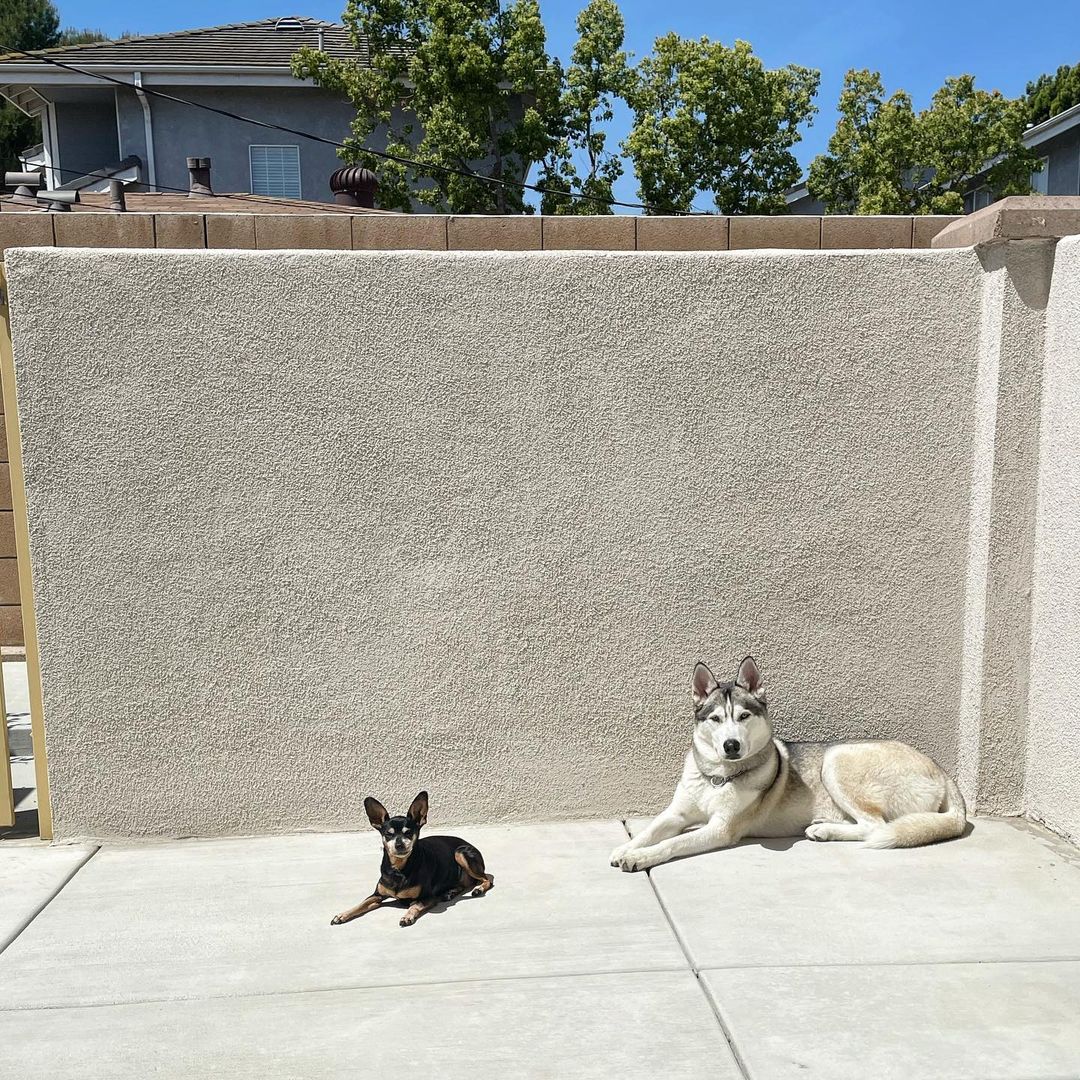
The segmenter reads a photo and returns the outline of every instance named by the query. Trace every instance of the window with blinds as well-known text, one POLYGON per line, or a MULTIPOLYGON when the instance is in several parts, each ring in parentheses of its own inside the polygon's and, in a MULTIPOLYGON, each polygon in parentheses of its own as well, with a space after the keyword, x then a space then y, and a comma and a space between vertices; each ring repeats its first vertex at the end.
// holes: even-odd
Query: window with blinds
POLYGON ((300 162, 299 147, 294 145, 250 145, 249 150, 250 161, 251 193, 261 195, 301 199, 300 162))

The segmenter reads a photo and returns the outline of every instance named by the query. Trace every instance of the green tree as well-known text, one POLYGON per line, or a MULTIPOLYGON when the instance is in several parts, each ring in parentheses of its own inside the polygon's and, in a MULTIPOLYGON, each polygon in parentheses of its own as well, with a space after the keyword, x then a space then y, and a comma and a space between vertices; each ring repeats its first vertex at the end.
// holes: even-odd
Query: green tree
POLYGON ((549 155, 558 130, 560 73, 547 54, 545 33, 536 0, 512 0, 504 6, 497 0, 350 0, 343 16, 356 44, 370 49, 370 66, 336 59, 307 48, 293 58, 294 75, 348 96, 358 112, 340 156, 348 163, 366 166, 378 172, 380 207, 410 211, 414 200, 438 210, 461 213, 514 213, 525 209, 522 191, 512 183, 523 181, 530 166, 549 155), (367 152, 364 146, 380 126, 387 132, 386 153, 425 164, 389 161, 367 152), (506 187, 462 174, 471 172, 509 183, 506 187))
POLYGON ((811 194, 823 201, 829 213, 883 214, 961 213, 963 209, 963 194, 974 178, 986 171, 986 182, 997 195, 1030 193, 1030 172, 1038 167, 1037 156, 1022 145, 1025 116, 1024 103, 976 87, 973 75, 947 79, 926 110, 916 114, 908 95, 900 90, 886 99, 879 72, 849 70, 838 106, 840 117, 825 154, 818 156, 811 165, 808 184, 811 194))
POLYGON ((1080 103, 1080 63, 1072 66, 1061 65, 1053 75, 1047 74, 1040 75, 1037 79, 1027 84, 1025 96, 1027 109, 1027 122, 1033 125, 1038 124, 1080 103))
POLYGON ((810 167, 808 186, 814 196, 823 200, 829 213, 853 214, 872 204, 876 210, 863 209, 864 213, 907 213, 906 199, 913 159, 915 116, 909 96, 901 90, 886 100, 879 73, 863 70, 847 72, 838 107, 840 117, 825 154, 816 157, 810 167))
MULTIPOLYGON (((87 44, 110 39, 101 30, 88 28, 65 28, 60 33, 57 45, 62 46, 67 46, 87 44)), ((134 36, 130 34, 121 34, 120 38, 134 36)))
POLYGON ((623 49, 625 27, 622 15, 614 0, 591 0, 577 18, 578 39, 565 72, 560 111, 563 125, 558 141, 545 161, 539 186, 544 188, 540 211, 545 214, 592 214, 612 212, 613 186, 624 171, 621 157, 607 151, 604 125, 612 120, 614 99, 626 98, 631 79, 628 54, 623 49), (593 197, 588 199, 577 199, 561 192, 573 192, 593 197), (576 160, 583 156, 585 163, 584 173, 580 173, 576 160))
POLYGON ((634 162, 642 201, 666 209, 689 210, 699 192, 711 192, 716 208, 723 213, 777 213, 785 210, 784 192, 798 180, 801 171, 790 150, 800 139, 798 128, 817 112, 813 100, 820 80, 819 72, 795 65, 767 70, 747 42, 738 41, 730 48, 706 38, 687 40, 672 33, 656 40, 653 53, 641 60, 628 98, 636 119, 622 147, 634 162))
POLYGON ((59 17, 55 6, 48 0, 0 0, 0 50, 29 51, 51 47, 57 44, 60 38, 59 17))

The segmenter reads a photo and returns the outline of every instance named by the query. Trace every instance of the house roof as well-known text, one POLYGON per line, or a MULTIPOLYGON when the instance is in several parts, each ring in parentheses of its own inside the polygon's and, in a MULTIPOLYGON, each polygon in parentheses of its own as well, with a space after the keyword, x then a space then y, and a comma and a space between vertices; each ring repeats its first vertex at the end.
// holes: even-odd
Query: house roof
MULTIPOLYGON (((245 193, 223 193, 205 196, 187 196, 175 193, 139 192, 126 191, 125 200, 128 212, 157 213, 308 215, 394 216, 392 212, 339 204, 262 196, 245 193)), ((80 201, 70 209, 74 212, 100 212, 108 209, 109 195, 102 193, 80 195, 80 201)))
MULTIPOLYGON (((302 16, 288 16, 250 22, 40 50, 46 57, 79 67, 97 66, 142 68, 147 67, 273 67, 288 68, 293 54, 303 47, 320 49, 335 58, 355 60, 365 65, 370 64, 370 52, 365 41, 356 48, 345 25, 302 16)), ((27 57, 19 53, 0 54, 0 64, 49 66, 46 60, 27 57)))
MULTIPOLYGON (((246 193, 227 193, 187 196, 177 193, 142 192, 125 190, 125 202, 128 213, 297 215, 312 216, 396 216, 396 212, 339 204, 263 196, 246 193)), ((110 199, 107 193, 80 193, 78 202, 70 207, 70 213, 100 213, 108 210, 110 199)), ((5 216, 10 213, 44 212, 48 194, 44 193, 41 210, 14 202, 9 194, 0 197, 0 208, 5 216)))
POLYGON ((1080 123, 1080 104, 1071 107, 1039 124, 1028 128, 1023 135, 1024 146, 1034 147, 1070 129, 1080 123))

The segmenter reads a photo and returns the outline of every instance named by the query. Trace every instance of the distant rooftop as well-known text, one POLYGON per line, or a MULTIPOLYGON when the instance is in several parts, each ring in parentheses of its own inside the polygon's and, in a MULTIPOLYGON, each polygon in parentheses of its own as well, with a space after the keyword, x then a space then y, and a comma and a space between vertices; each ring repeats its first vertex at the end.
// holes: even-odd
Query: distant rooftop
MULTIPOLYGON (((335 58, 355 60, 364 65, 370 64, 371 55, 366 42, 355 47, 345 25, 302 16, 287 16, 242 23, 61 47, 40 51, 44 56, 80 67, 98 66, 144 68, 185 66, 288 67, 293 54, 303 47, 320 49, 335 58)), ((47 60, 26 57, 18 53, 0 54, 0 64, 46 66, 47 60)))
MULTIPOLYGON (((393 212, 369 209, 357 206, 255 195, 246 193, 229 193, 189 196, 177 193, 139 192, 127 190, 124 195, 128 212, 145 213, 316 215, 375 215, 394 216, 393 212)), ((80 193, 80 201, 71 207, 71 212, 103 212, 108 210, 109 194, 100 193, 80 193)), ((36 212, 32 208, 12 202, 10 196, 4 196, 0 201, 3 213, 36 212)))

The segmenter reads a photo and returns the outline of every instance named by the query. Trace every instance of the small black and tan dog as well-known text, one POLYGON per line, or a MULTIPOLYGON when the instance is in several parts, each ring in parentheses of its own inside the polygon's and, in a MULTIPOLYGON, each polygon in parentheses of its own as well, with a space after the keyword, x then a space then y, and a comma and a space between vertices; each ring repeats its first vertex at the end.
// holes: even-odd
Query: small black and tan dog
POLYGON ((420 792, 413 801, 406 815, 390 817, 385 807, 375 799, 368 796, 363 803, 371 825, 381 834, 384 848, 380 879, 374 892, 355 907, 334 917, 330 924, 337 925, 350 921, 380 906, 386 900, 412 901, 407 911, 400 921, 400 926, 409 926, 438 903, 451 900, 472 887, 472 896, 481 896, 493 887, 493 876, 486 872, 483 857, 477 849, 460 838, 448 836, 435 836, 419 839, 420 830, 426 824, 429 804, 427 792, 420 792))

